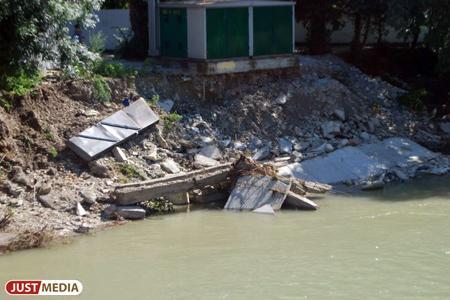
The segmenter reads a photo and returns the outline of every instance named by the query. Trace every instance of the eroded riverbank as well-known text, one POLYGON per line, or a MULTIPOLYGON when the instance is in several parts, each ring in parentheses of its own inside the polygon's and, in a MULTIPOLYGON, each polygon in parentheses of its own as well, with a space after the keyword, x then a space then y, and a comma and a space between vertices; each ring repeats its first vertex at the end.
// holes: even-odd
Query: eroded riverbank
POLYGON ((0 257, 0 279, 2 283, 11 278, 72 278, 80 280, 85 287, 81 299, 120 299, 141 298, 144 294, 156 299, 250 299, 362 299, 445 299, 450 292, 447 282, 448 267, 450 262, 450 234, 447 229, 450 225, 450 176, 426 178, 399 185, 388 186, 385 190, 355 195, 329 195, 317 201, 323 209, 314 213, 297 211, 282 211, 274 216, 245 213, 225 212, 219 209, 205 210, 192 209, 189 213, 184 213, 155 217, 76 239, 68 245, 57 245, 49 248, 23 251, 0 257))

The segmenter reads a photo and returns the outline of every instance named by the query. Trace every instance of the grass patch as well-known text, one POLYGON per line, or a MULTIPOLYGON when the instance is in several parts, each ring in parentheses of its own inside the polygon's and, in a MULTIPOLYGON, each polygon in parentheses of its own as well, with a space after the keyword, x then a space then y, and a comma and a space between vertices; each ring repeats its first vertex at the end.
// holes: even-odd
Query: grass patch
POLYGON ((130 164, 123 164, 120 168, 120 170, 121 174, 128 178, 136 178, 145 179, 145 177, 141 175, 134 166, 130 164))
POLYGON ((162 118, 164 122, 164 129, 169 130, 171 130, 176 122, 180 122, 178 121, 182 120, 183 116, 178 114, 174 112, 170 114, 162 116, 162 118))
POLYGON ((10 112, 12 111, 13 105, 10 101, 2 97, 0 97, 0 105, 5 111, 9 113, 10 112))
POLYGON ((108 102, 111 100, 111 90, 104 78, 101 78, 103 77, 97 75, 93 77, 92 81, 93 87, 93 95, 94 99, 98 101, 103 103, 108 102))
POLYGON ((150 101, 150 103, 154 106, 156 106, 158 103, 160 99, 160 96, 158 94, 154 94, 156 95, 153 95, 150 101))
POLYGON ((41 82, 42 78, 40 72, 36 71, 31 71, 27 72, 21 68, 14 74, 10 76, 5 76, 0 79, 0 87, 8 92, 10 92, 18 96, 25 96, 41 82))
POLYGON ((99 60, 94 64, 94 68, 93 70, 94 74, 95 74, 107 77, 118 78, 126 78, 134 76, 138 73, 137 72, 134 68, 129 67, 125 67, 123 64, 106 60, 99 60))
POLYGON ((58 153, 57 149, 53 146, 49 149, 49 152, 50 156, 54 159, 57 157, 58 153))
POLYGON ((50 141, 54 141, 55 139, 54 135, 53 134, 50 130, 49 128, 45 128, 43 131, 43 132, 45 139, 49 140, 50 141))

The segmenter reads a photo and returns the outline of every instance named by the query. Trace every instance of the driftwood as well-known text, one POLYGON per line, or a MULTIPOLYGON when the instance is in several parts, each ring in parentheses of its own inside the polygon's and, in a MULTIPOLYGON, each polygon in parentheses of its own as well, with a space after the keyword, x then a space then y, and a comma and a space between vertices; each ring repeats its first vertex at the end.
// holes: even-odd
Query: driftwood
POLYGON ((229 163, 201 170, 189 172, 179 175, 170 176, 159 179, 141 182, 139 183, 117 186, 113 194, 117 204, 123 205, 127 205, 150 200, 172 194, 176 194, 190 191, 194 189, 201 189, 207 186, 216 185, 228 180, 229 173, 233 165, 229 163))

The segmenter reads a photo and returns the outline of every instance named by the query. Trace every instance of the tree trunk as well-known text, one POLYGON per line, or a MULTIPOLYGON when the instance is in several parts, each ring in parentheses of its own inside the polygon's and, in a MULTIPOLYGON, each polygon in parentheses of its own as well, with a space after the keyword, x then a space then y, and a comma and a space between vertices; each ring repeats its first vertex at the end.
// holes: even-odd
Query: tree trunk
POLYGON ((330 50, 328 40, 328 34, 326 26, 326 21, 323 16, 317 15, 311 20, 311 24, 309 30, 309 39, 308 37, 309 50, 311 54, 316 54, 318 55, 328 53, 330 50))
POLYGON ((354 32, 353 39, 351 45, 351 51, 353 55, 354 58, 358 58, 360 54, 361 47, 361 43, 362 23, 362 16, 360 12, 356 12, 358 13, 355 13, 354 26, 354 32))
POLYGON ((133 33, 133 37, 131 43, 132 46, 126 51, 125 56, 129 57, 140 58, 145 58, 148 54, 148 6, 147 1, 143 0, 129 0, 129 6, 130 20, 131 26, 133 33))
POLYGON ((411 45, 411 49, 415 49, 417 46, 420 34, 420 28, 415 28, 413 31, 413 35, 411 45))
POLYGON ((372 23, 371 16, 369 15, 366 20, 365 28, 364 31, 363 40, 361 45, 361 49, 363 49, 367 43, 367 42, 371 27, 371 21, 372 23))

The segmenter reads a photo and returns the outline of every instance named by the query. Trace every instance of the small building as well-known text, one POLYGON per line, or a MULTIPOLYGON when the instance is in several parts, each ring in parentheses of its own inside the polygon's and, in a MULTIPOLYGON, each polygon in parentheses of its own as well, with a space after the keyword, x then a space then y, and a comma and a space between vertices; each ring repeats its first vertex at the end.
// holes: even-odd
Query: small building
MULTIPOLYGON (((149 0, 150 31, 150 55, 158 55, 164 58, 171 58, 213 62, 223 60, 250 58, 271 57, 272 61, 276 57, 285 57, 279 61, 286 60, 288 56, 293 54, 295 45, 295 2, 288 1, 250 0, 229 0, 173 1, 157 3, 153 0, 149 0)), ((280 65, 275 62, 274 67, 280 65)))

